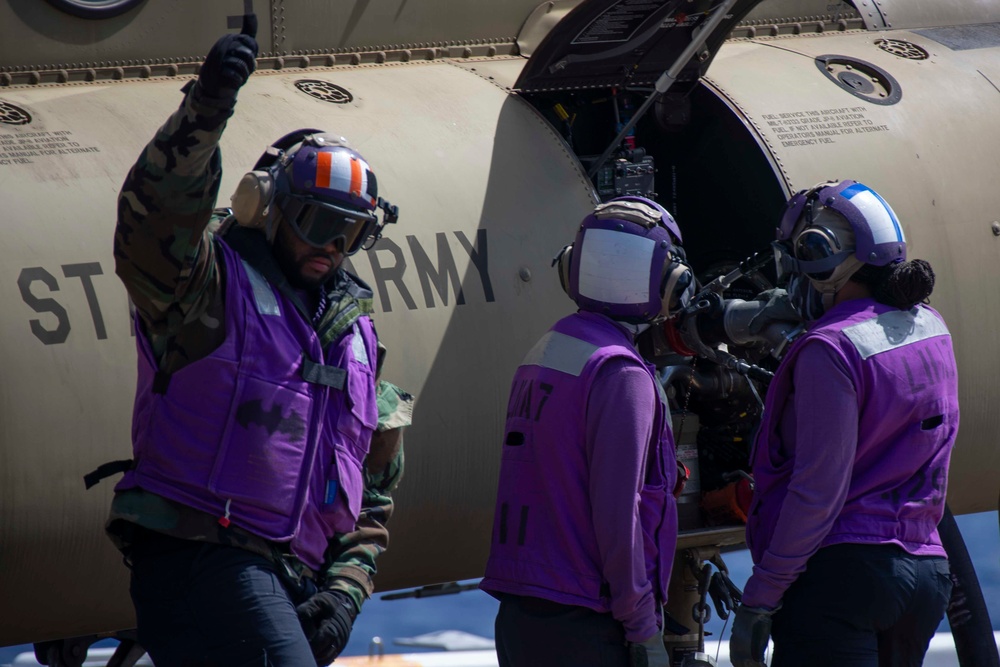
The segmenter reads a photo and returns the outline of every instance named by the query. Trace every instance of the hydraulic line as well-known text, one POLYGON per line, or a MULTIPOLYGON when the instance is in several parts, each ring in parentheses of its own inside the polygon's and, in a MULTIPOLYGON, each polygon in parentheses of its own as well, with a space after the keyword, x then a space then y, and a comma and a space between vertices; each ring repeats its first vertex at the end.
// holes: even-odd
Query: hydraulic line
POLYGON ((950 508, 946 504, 944 516, 937 527, 950 562, 953 586, 947 615, 955 642, 960 666, 965 667, 1000 667, 1000 662, 991 622, 980 584, 967 549, 950 508))

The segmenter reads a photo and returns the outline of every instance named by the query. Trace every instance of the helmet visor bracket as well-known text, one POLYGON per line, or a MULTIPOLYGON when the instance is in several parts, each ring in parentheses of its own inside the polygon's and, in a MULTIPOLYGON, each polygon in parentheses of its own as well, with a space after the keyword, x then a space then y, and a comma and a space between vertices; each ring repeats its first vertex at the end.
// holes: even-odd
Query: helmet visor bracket
POLYGON ((317 248, 324 248, 333 242, 341 253, 348 256, 353 255, 361 249, 377 223, 377 217, 369 212, 353 210, 318 200, 312 197, 287 193, 279 193, 276 198, 276 203, 284 218, 303 242, 317 248))
POLYGON ((797 271, 797 262, 794 257, 789 243, 785 241, 773 241, 771 244, 773 251, 776 270, 776 277, 779 282, 784 278, 797 271))
POLYGON ((661 297, 667 306, 667 312, 661 313, 661 316, 666 317, 688 306, 694 293, 695 287, 694 273, 686 263, 673 258, 668 263, 660 288, 661 297))

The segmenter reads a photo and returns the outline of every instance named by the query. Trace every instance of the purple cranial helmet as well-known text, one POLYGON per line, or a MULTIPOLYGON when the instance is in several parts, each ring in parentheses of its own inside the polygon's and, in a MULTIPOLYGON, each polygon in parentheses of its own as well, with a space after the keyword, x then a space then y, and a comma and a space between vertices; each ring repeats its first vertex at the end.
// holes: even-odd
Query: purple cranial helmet
POLYGON ((670 213, 658 203, 647 198, 636 196, 621 196, 612 201, 629 201, 643 203, 656 209, 661 215, 661 223, 667 228, 670 233, 672 242, 675 247, 683 244, 683 240, 680 228, 670 213))
POLYGON ((367 162, 356 152, 347 146, 344 139, 335 135, 317 133, 304 136, 301 142, 289 148, 281 162, 288 189, 279 188, 275 201, 284 218, 296 232, 300 239, 313 246, 322 247, 335 241, 345 255, 357 253, 376 229, 377 181, 367 162))
POLYGON ((614 319, 634 323, 651 322, 665 318, 677 310, 686 306, 694 291, 694 277, 674 246, 673 238, 680 238, 679 229, 670 214, 656 203, 642 197, 622 197, 600 204, 583 221, 572 245, 565 247, 556 260, 563 288, 582 310, 604 314, 614 319))
POLYGON ((355 151, 346 145, 344 137, 324 133, 306 135, 300 143, 290 148, 287 154, 290 159, 285 167, 286 172, 290 178, 290 189, 298 194, 313 197, 317 200, 332 204, 336 203, 353 210, 373 212, 377 206, 377 181, 368 163, 355 151))
POLYGON ((354 254, 368 242, 380 238, 383 225, 397 221, 398 209, 379 197, 376 178, 368 163, 339 136, 314 129, 302 129, 291 133, 276 141, 259 159, 252 172, 245 177, 234 196, 234 210, 239 209, 237 219, 246 226, 264 228, 269 239, 273 239, 278 219, 286 222, 303 242, 319 248, 334 244, 346 255, 354 254), (380 222, 376 214, 380 208, 383 214, 380 222), (280 212, 280 217, 272 214, 272 203, 274 211, 280 212))

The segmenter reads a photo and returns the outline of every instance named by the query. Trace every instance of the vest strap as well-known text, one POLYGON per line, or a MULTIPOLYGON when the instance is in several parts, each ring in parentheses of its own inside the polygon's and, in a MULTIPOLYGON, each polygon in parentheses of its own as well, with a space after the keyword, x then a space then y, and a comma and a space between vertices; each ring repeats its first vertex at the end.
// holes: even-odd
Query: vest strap
POLYGON ((86 489, 90 489, 104 479, 113 475, 126 472, 134 468, 134 459, 127 459, 108 462, 103 464, 83 477, 86 489))
MULTIPOLYGON (((268 284, 264 286, 271 298, 275 298, 270 286, 272 285, 288 298, 307 322, 311 321, 312 315, 291 286, 278 265, 271 247, 261 232, 235 225, 225 233, 225 241, 239 255, 245 266, 252 266, 268 284)), ((264 296, 263 290, 259 294, 256 284, 253 289, 258 308, 262 307, 259 297, 264 296)), ((275 300, 275 308, 279 304, 275 300)))
POLYGON ((345 386, 346 382, 347 371, 342 368, 320 364, 312 361, 307 358, 303 358, 302 376, 305 381, 310 383, 323 385, 338 390, 343 390, 345 386))
POLYGON ((261 273, 256 270, 245 258, 242 262, 251 284, 258 312, 263 315, 280 316, 281 314, 278 302, 270 285, 261 273))

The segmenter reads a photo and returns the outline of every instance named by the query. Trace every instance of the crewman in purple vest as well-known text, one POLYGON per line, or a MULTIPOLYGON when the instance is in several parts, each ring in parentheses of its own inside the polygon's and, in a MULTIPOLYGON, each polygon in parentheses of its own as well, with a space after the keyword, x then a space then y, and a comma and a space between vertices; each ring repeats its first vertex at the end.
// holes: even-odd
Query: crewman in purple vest
POLYGON ((735 667, 762 667, 769 633, 775 642, 771 667, 840 667, 919 666, 948 603, 951 587, 949 565, 936 528, 944 512, 949 459, 959 426, 957 371, 950 334, 940 314, 923 303, 933 290, 934 272, 925 260, 906 261, 906 241, 898 218, 885 200, 862 183, 849 180, 823 183, 792 198, 781 221, 775 246, 780 273, 789 274, 788 293, 809 327, 786 353, 768 390, 764 417, 750 458, 756 485, 747 527, 747 542, 755 564, 734 623, 730 653, 735 667))
POLYGON ((231 34, 217 41, 178 109, 158 131, 128 175, 120 195, 114 247, 117 271, 135 305, 138 377, 133 423, 133 460, 101 467, 87 484, 118 470, 126 473, 117 488, 106 529, 129 564, 139 641, 159 667, 187 665, 327 666, 344 647, 363 601, 372 593, 376 558, 386 547, 392 488, 401 474, 400 440, 379 426, 408 424, 410 396, 377 380, 381 356, 372 320, 372 292, 341 266, 344 258, 378 239, 384 224, 395 220, 396 209, 378 197, 375 177, 368 163, 340 137, 309 128, 291 133, 273 144, 239 183, 230 210, 213 210, 221 181, 220 137, 235 107, 237 93, 254 69, 257 46, 252 34, 231 34))
POLYGON ((669 666, 662 638, 661 607, 665 601, 678 530, 674 491, 678 476, 667 401, 651 367, 637 352, 636 335, 686 305, 694 289, 694 279, 677 248, 681 232, 669 213, 649 199, 624 197, 600 205, 584 219, 574 243, 563 250, 557 261, 562 286, 580 310, 556 323, 529 352, 515 374, 508 405, 491 550, 481 588, 501 600, 496 623, 496 644, 500 667, 567 666, 669 666))

